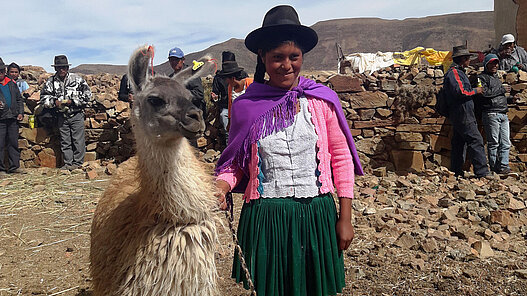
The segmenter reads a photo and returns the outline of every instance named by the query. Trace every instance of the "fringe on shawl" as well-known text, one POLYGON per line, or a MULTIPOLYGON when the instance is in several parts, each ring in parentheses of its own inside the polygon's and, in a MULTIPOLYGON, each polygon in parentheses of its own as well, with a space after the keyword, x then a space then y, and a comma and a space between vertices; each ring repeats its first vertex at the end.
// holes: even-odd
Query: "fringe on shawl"
POLYGON ((248 166, 250 159, 250 155, 249 150, 252 144, 276 131, 281 130, 293 124, 296 113, 295 107, 298 101, 298 97, 304 92, 297 89, 293 89, 297 91, 289 91, 284 101, 274 107, 263 114, 253 122, 248 135, 244 140, 240 148, 236 153, 232 160, 226 162, 216 168, 216 174, 230 170, 234 164, 241 168, 246 175, 248 175, 248 166))

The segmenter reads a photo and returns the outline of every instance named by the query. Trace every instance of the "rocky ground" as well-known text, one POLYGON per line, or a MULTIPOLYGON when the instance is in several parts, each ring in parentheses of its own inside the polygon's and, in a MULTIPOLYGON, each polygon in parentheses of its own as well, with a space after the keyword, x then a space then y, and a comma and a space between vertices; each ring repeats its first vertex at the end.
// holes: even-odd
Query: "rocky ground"
MULTIPOLYGON (((527 173, 502 179, 497 176, 492 180, 463 178, 457 179, 444 169, 430 170, 418 175, 414 174, 398 175, 380 168, 365 176, 357 178, 356 197, 353 204, 356 235, 353 245, 344 253, 347 287, 343 295, 527 295, 527 208, 527 173)), ((28 174, 2 176, 0 180, 0 295, 90 295, 90 279, 88 267, 90 221, 99 198, 110 178, 104 171, 112 172, 114 168, 92 165, 84 170, 65 172, 54 169, 28 169, 28 174)), ((220 234, 221 244, 218 248, 217 259, 221 295, 249 295, 229 278, 233 244, 228 229, 223 229, 220 234)), ((238 216, 241 202, 238 197, 235 212, 238 216)))

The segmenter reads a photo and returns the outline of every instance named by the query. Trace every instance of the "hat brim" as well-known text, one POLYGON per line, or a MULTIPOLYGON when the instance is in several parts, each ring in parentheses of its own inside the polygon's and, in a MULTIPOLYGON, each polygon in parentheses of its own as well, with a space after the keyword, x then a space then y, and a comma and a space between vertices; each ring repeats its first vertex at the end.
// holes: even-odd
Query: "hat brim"
POLYGON ((459 53, 457 54, 452 56, 452 58, 460 57, 465 56, 470 56, 473 54, 467 53, 459 53))
POLYGON ((220 76, 225 76, 233 74, 240 72, 244 70, 244 68, 240 67, 238 67, 238 68, 227 71, 224 72, 223 69, 216 74, 220 76))
POLYGON ((306 26, 301 25, 284 24, 280 25, 262 27, 249 33, 245 39, 245 46, 252 52, 258 54, 258 50, 262 48, 262 45, 271 40, 294 40, 303 50, 305 54, 314 48, 318 42, 318 35, 314 30, 306 26))
POLYGON ((67 66, 71 66, 71 64, 54 64, 50 66, 54 67, 67 66))

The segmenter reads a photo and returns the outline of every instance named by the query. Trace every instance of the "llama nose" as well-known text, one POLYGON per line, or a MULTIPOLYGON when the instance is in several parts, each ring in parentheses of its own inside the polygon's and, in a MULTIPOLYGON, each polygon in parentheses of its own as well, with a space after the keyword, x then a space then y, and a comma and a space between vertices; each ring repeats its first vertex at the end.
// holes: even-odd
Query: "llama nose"
POLYGON ((194 132, 198 132, 202 131, 204 126, 204 122, 202 112, 201 110, 194 106, 191 106, 186 112, 183 119, 181 123, 183 128, 189 131, 194 132))

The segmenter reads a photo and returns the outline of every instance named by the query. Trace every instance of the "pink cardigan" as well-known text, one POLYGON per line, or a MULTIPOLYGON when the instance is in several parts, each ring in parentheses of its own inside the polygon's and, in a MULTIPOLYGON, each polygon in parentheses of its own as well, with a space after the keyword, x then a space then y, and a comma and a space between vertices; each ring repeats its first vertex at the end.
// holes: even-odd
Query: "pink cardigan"
MULTIPOLYGON (((311 118, 318 136, 317 144, 318 150, 317 157, 319 162, 318 169, 320 172, 319 180, 321 184, 320 191, 321 194, 334 192, 332 176, 333 175, 338 197, 353 198, 354 182, 354 167, 352 157, 347 144, 346 139, 339 125, 338 120, 333 107, 329 105, 324 101, 316 98, 308 98, 309 110, 312 116, 311 118)), ((249 164, 249 180, 243 197, 246 202, 260 197, 258 190, 259 182, 258 176, 259 172, 258 161, 259 163, 257 143, 253 143, 251 149, 251 156, 249 164)), ((230 185, 231 189, 235 187, 242 178, 243 173, 239 168, 230 172, 220 173, 216 179, 225 181, 230 185)))

